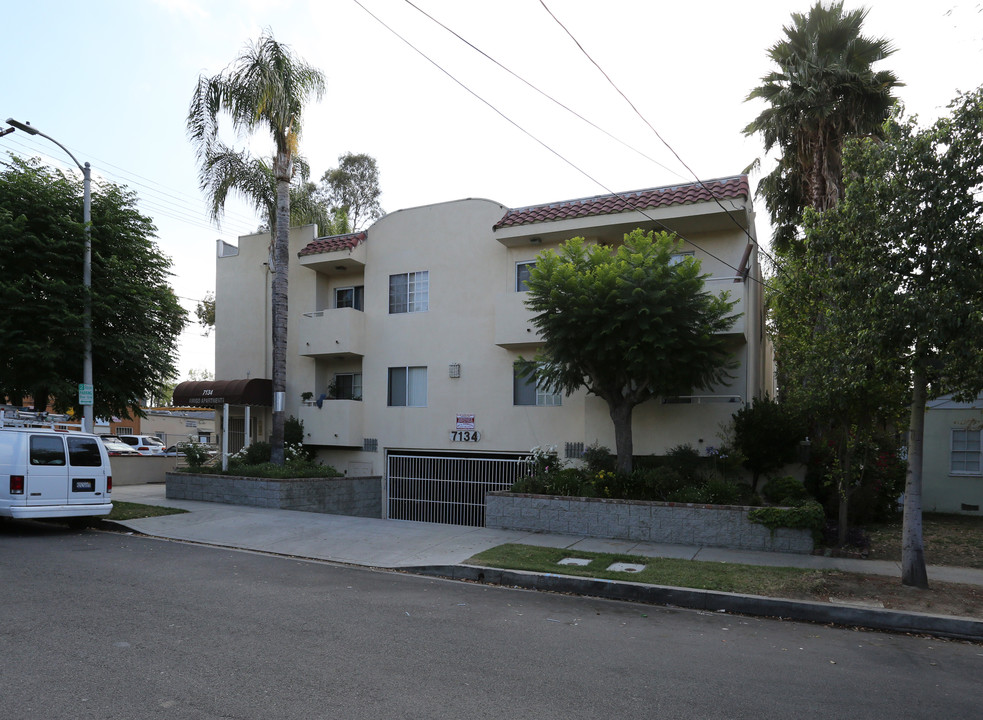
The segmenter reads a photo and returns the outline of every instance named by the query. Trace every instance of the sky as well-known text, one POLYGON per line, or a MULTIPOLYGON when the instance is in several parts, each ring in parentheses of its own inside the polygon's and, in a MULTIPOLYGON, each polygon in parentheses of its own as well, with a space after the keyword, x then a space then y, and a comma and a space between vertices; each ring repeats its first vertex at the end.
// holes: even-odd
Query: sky
MULTIPOLYGON (((266 30, 327 77, 326 94, 306 108, 300 149, 318 180, 347 151, 376 157, 385 211, 472 197, 486 198, 517 207, 740 174, 759 157, 770 168, 759 137, 745 137, 741 131, 765 106, 744 98, 772 68, 766 54, 794 12, 807 12, 811 1, 769 0, 683 2, 656 0, 146 0, 37 0, 7 5, 0 16, 4 65, 0 77, 0 119, 27 121, 68 148, 98 176, 136 190, 141 210, 156 222, 159 249, 173 260, 172 286, 189 312, 215 285, 216 238, 237 245, 239 235, 254 232, 262 220, 245 202, 231 201, 220 224, 211 222, 198 182, 196 158, 186 132, 188 105, 199 77, 217 75, 266 30), (601 132, 524 84, 535 86, 605 131, 601 132), (507 68, 521 80, 489 61, 478 50, 507 68), (470 47, 427 15, 469 41, 470 47)), ((890 39, 897 51, 876 68, 893 70, 905 85, 896 92, 908 111, 926 124, 941 116, 957 93, 983 85, 983 0, 846 0, 846 8, 868 7, 865 35, 890 39)), ((192 322, 180 338, 179 379, 214 367, 214 341, 192 322)), ((18 131, 0 138, 0 154, 38 155, 59 168, 75 167, 61 149, 44 139, 18 131)), ((259 155, 273 155, 265 137, 227 138, 259 155)), ((762 200, 756 201, 758 236, 767 248, 770 232, 762 200)), ((755 188, 761 172, 750 175, 755 188)))

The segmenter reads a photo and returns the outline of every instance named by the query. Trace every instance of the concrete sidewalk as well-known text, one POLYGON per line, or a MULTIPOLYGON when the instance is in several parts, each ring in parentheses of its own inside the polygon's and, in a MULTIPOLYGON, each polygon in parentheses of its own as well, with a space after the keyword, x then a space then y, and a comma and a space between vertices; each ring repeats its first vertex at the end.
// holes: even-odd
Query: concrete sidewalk
MULTIPOLYGON (((399 568, 460 565, 477 553, 507 542, 594 552, 606 552, 718 562, 816 569, 837 569, 850 572, 900 577, 900 563, 805 555, 733 550, 694 546, 643 543, 405 521, 363 518, 192 501, 166 499, 164 484, 128 485, 113 489, 113 500, 182 508, 190 513, 127 521, 121 524, 144 534, 178 540, 380 568, 399 568)), ((983 570, 932 566, 927 569, 931 580, 983 585, 983 570)))

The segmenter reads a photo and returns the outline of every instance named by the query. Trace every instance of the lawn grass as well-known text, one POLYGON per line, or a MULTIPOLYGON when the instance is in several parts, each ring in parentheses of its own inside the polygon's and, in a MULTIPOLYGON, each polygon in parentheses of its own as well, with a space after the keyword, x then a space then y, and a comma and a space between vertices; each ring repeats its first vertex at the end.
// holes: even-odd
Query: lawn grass
POLYGON ((111 514, 102 519, 111 520, 120 520, 120 521, 185 513, 189 511, 177 508, 148 505, 136 503, 117 501, 113 501, 113 508, 111 514))
POLYGON ((776 567, 766 567, 738 564, 636 556, 621 554, 586 552, 555 548, 506 543, 473 556, 467 563, 489 567, 637 582, 649 584, 771 596, 795 597, 812 595, 821 591, 829 577, 836 575, 837 571, 776 567), (606 570, 610 565, 619 562, 646 565, 640 572, 623 572, 606 570), (590 560, 589 565, 558 565, 563 558, 578 558, 590 560))

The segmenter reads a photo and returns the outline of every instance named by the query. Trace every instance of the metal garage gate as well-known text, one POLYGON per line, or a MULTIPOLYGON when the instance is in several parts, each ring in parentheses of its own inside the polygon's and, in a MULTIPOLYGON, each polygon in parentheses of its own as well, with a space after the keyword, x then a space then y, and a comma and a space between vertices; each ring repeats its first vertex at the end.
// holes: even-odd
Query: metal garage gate
POLYGON ((484 525, 485 508, 484 497, 487 491, 508 490, 516 479, 529 473, 532 465, 519 455, 478 456, 465 454, 429 455, 406 453, 389 453, 387 460, 387 505, 389 518, 480 527, 484 525))

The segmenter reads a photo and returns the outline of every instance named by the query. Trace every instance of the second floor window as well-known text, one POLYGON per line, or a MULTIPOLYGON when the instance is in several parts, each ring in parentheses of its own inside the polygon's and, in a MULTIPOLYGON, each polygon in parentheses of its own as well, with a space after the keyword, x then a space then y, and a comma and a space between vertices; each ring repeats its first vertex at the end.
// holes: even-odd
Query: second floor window
POLYGON ((427 311, 429 307, 429 271, 421 271, 394 275, 390 275, 389 290, 389 314, 427 311))
POLYGON ((339 373, 334 376, 333 385, 333 397, 337 399, 358 400, 362 399, 362 373, 339 373))
POLYGON ((356 286, 352 287, 335 288, 335 308, 345 308, 350 307, 356 310, 363 310, 363 302, 364 286, 356 286))
POLYGON ((516 264, 516 292, 524 292, 528 291, 528 287, 527 283, 529 278, 530 272, 536 265, 535 261, 529 262, 520 262, 516 264))

